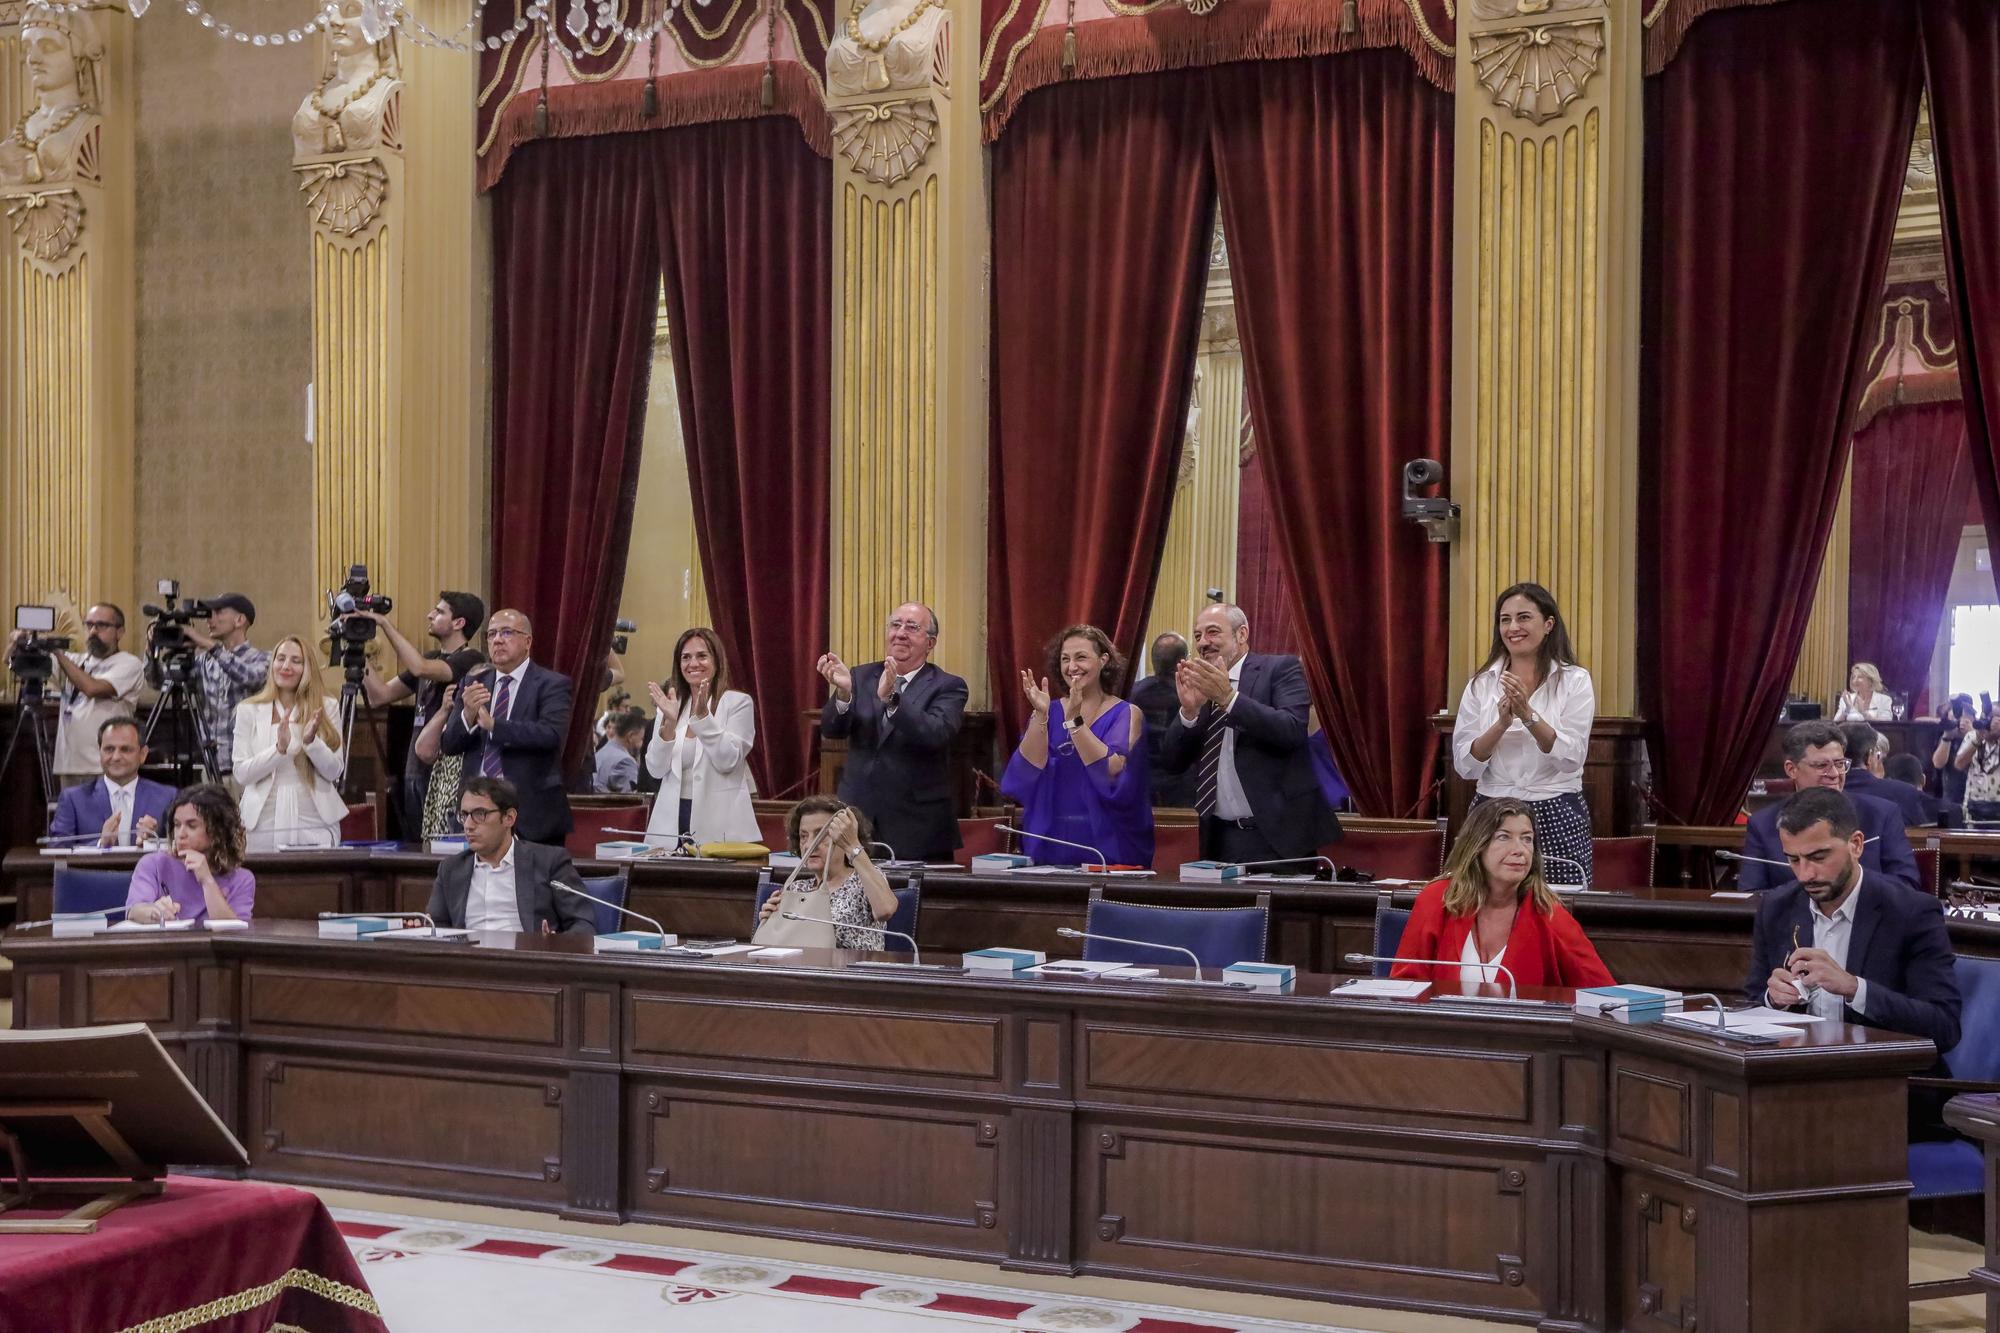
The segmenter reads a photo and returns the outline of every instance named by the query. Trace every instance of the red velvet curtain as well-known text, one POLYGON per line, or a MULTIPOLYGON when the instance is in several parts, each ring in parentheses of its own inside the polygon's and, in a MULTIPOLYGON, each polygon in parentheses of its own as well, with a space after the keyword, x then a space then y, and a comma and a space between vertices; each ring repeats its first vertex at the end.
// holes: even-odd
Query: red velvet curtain
POLYGON ((1366 51, 1307 59, 1251 62, 1211 69, 1213 142, 1258 451, 1269 482, 1272 528, 1298 596, 1304 664, 1339 766, 1363 814, 1402 815, 1427 789, 1434 738, 1427 723, 1446 691, 1446 570, 1442 552, 1398 516, 1401 467, 1412 457, 1448 459, 1452 160, 1452 99, 1425 82, 1399 51, 1366 51))
POLYGON ((1261 448, 1240 469, 1239 487, 1235 600, 1250 622, 1253 643, 1259 652, 1300 655, 1304 651, 1298 631, 1298 615, 1282 547, 1273 525, 1269 484, 1261 448))
POLYGON ((1974 486, 1962 403, 1940 402, 1885 410, 1854 436, 1849 613, 1849 660, 1874 662, 1891 692, 1908 692, 1914 717, 1920 710, 1962 530, 1963 498, 1974 486))
POLYGON ((530 145, 520 152, 493 197, 493 427, 492 496, 494 609, 516 608, 533 621, 535 660, 570 677, 575 686, 566 769, 572 772, 584 753, 624 575, 633 515, 655 314, 658 271, 643 153, 648 136, 620 136, 530 145))
POLYGON ((1651 723, 1656 791, 1669 814, 1701 825, 1729 821, 1764 750, 1798 656, 1838 495, 1872 307, 1881 289, 1920 87, 1916 16, 1904 0, 1819 0, 1710 14, 1693 27, 1678 58, 1647 84, 1638 612, 1644 708, 1651 723))
POLYGON ((989 655, 1003 746, 1025 727, 1028 709, 1017 682, 1022 667, 1043 673, 1045 641, 1073 621, 1101 626, 1128 657, 1136 654, 1156 582, 1191 384, 1211 226, 1212 192, 1199 74, 1172 73, 1091 81, 1040 90, 1025 99, 992 154, 993 292, 989 542, 989 655))
POLYGON ((695 514, 710 606, 734 682, 756 699, 758 738, 751 762, 762 793, 777 794, 804 779, 813 761, 804 714, 821 697, 810 665, 827 646, 830 387, 830 164, 810 151, 789 118, 766 117, 687 127, 648 135, 668 317, 695 514))
POLYGON ((1934 148, 1938 159, 1951 298, 1959 322, 1958 355, 1971 463, 1989 536, 2000 536, 2000 399, 2000 7, 1991 0, 1925 0, 1920 9, 1934 148))

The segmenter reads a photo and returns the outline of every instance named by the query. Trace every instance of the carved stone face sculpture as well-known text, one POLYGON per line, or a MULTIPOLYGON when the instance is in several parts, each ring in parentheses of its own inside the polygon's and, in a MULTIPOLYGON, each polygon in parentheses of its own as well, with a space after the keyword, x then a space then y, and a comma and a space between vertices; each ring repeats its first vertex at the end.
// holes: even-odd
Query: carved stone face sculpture
POLYGON ((29 26, 22 30, 22 42, 30 85, 42 106, 69 105, 81 100, 78 65, 67 34, 51 27, 29 26))
POLYGON ((337 0, 325 30, 322 65, 318 85, 303 101, 291 122, 296 158, 364 150, 380 146, 394 147, 393 104, 400 82, 393 34, 371 43, 362 28, 363 0, 337 0))
POLYGON ((102 43, 87 13, 56 15, 32 9, 20 33, 27 77, 36 104, 19 127, 0 144, 0 183, 36 185, 63 180, 90 169, 77 158, 96 124, 97 92, 95 61, 103 55, 102 43))
POLYGON ((345 58, 367 49, 369 44, 362 30, 361 19, 362 7, 361 0, 342 0, 335 8, 335 21, 328 31, 327 40, 336 58, 345 58))

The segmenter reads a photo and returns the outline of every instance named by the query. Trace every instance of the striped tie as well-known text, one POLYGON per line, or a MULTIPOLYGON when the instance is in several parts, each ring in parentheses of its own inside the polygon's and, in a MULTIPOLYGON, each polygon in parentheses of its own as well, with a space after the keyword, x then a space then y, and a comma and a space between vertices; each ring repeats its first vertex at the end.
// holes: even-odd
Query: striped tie
POLYGON ((1204 706, 1201 718, 1210 727, 1204 738, 1198 772, 1197 813, 1204 817, 1213 815, 1217 804, 1217 788, 1221 758, 1226 730, 1216 705, 1210 702, 1204 706))
MULTIPOLYGON (((486 738, 481 760, 480 770, 485 776, 497 778, 502 776, 501 752, 496 738, 489 734, 486 738)), ((498 691, 491 710, 495 720, 505 720, 508 714, 511 696, 512 677, 502 675, 499 680, 498 691)))

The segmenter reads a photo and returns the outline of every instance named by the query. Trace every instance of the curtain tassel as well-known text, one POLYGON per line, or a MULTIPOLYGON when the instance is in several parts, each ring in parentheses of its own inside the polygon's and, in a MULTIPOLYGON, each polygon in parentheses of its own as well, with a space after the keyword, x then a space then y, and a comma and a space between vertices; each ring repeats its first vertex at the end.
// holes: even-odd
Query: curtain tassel
POLYGON ((643 86, 641 104, 642 116, 647 119, 653 119, 659 115, 659 103, 656 84, 655 80, 649 78, 643 86))
POLYGON ((549 131, 549 111, 546 93, 537 99, 533 117, 533 131, 534 137, 539 139, 548 137, 549 131))
POLYGON ((1343 0, 1341 11, 1340 28, 1341 33, 1345 35, 1354 33, 1357 28, 1357 7, 1356 0, 1343 0))
POLYGON ((1061 69, 1065 75, 1073 74, 1077 65, 1077 46, 1074 27, 1065 30, 1062 46, 1061 69))
POLYGON ((775 79, 773 66, 767 62, 763 71, 760 87, 760 104, 763 109, 769 110, 775 106, 775 79))

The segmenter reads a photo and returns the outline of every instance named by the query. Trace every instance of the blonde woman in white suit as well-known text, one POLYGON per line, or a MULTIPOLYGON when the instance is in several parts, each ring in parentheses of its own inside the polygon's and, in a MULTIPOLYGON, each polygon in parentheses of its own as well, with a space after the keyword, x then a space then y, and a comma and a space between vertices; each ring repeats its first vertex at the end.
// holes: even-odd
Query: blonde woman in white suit
POLYGON ((649 681, 648 688, 658 711, 645 757, 649 772, 662 781, 647 831, 648 842, 674 846, 683 834, 699 842, 730 841, 755 842, 761 836, 752 803, 754 786, 747 759, 755 741, 755 708, 747 693, 729 689, 725 655, 714 631, 703 626, 685 630, 676 643, 674 676, 667 689, 649 681))
POLYGON ((274 648, 266 686, 237 706, 234 720, 233 776, 242 786, 240 809, 250 851, 272 851, 280 844, 337 846, 347 805, 339 790, 345 759, 337 726, 338 702, 325 694, 315 660, 297 637, 287 637, 274 648))

